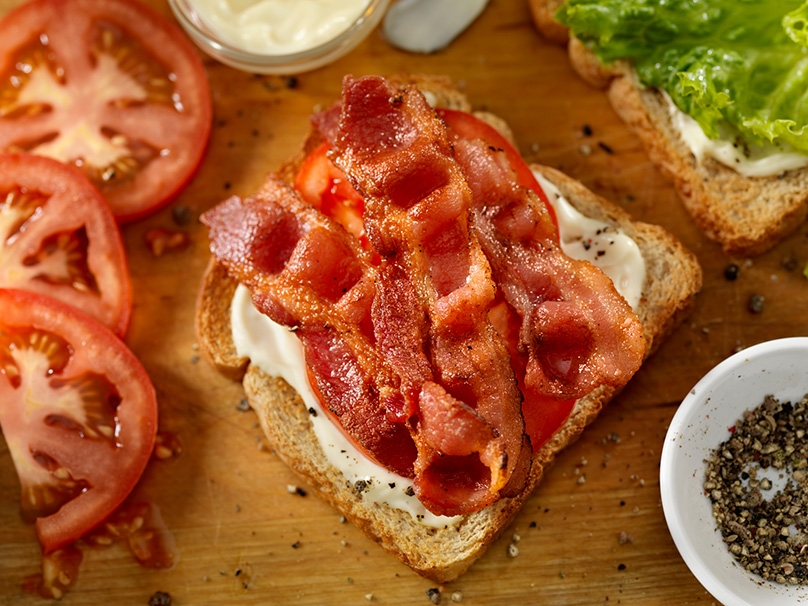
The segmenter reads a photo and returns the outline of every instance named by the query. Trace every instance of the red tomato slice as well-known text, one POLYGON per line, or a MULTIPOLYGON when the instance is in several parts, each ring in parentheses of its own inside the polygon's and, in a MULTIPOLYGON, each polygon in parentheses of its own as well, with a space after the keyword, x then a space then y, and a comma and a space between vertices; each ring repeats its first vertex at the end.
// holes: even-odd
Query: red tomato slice
POLYGON ((120 223, 140 218, 170 200, 191 178, 204 153, 211 126, 212 104, 204 68, 194 48, 172 22, 134 0, 32 0, 9 12, 0 22, 0 151, 25 151, 43 155, 80 167, 103 192, 120 223))
POLYGON ((464 111, 441 108, 435 111, 441 119, 459 136, 468 140, 481 139, 490 145, 503 151, 516 174, 519 184, 532 190, 541 199, 548 211, 556 228, 558 224, 555 212, 546 195, 529 167, 515 147, 498 131, 494 127, 473 115, 464 111))
POLYGON ((364 203, 363 199, 350 183, 345 175, 326 155, 329 148, 327 143, 322 143, 307 156, 296 176, 294 186, 301 194, 304 200, 341 224, 350 233, 367 245, 363 224, 364 203))
POLYGON ((27 154, 0 154, 0 287, 30 290, 59 299, 80 309, 97 319, 118 335, 125 334, 131 314, 132 300, 130 279, 123 245, 115 219, 101 194, 79 171, 48 158, 27 154))
POLYGON ((145 371, 131 351, 111 332, 87 315, 63 303, 35 293, 0 288, 0 424, 22 485, 21 511, 25 520, 35 520, 37 534, 45 554, 70 544, 104 521, 126 498, 141 475, 152 452, 157 426, 156 394, 145 371))

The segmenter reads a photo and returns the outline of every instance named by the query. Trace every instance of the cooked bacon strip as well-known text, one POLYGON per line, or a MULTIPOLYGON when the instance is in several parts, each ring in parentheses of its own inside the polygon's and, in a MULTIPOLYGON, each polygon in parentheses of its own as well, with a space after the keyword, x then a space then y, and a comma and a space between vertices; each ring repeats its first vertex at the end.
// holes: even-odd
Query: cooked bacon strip
POLYGON ((455 157, 469 179, 473 193, 474 227, 505 299, 521 320, 518 351, 527 357, 524 384, 541 395, 562 399, 581 398, 601 384, 621 386, 629 380, 643 360, 645 345, 639 320, 606 275, 590 263, 572 259, 562 252, 555 236, 555 228, 545 206, 532 191, 518 185, 513 172, 502 155, 482 141, 471 141, 457 137, 453 139, 455 157))
POLYGON ((284 184, 270 179, 258 194, 246 200, 234 196, 204 214, 201 221, 208 226, 213 255, 227 267, 229 273, 250 289, 255 307, 277 322, 294 329, 302 343, 314 386, 346 432, 381 464, 405 477, 413 477, 416 452, 408 427, 387 412, 404 409, 398 378, 376 349, 370 312, 375 293, 376 273, 357 240, 332 221, 301 201, 296 192, 284 184))
POLYGON ((418 453, 415 486, 417 495, 429 510, 439 514, 469 513, 499 499, 503 490, 517 491, 525 481, 531 456, 521 416, 521 400, 503 343, 490 324, 486 313, 495 293, 488 263, 469 227, 471 193, 462 173, 454 160, 444 126, 419 92, 398 91, 379 77, 345 78, 339 125, 335 133, 331 111, 317 122, 331 145, 335 162, 365 199, 365 228, 370 242, 385 261, 379 275, 381 305, 373 307, 377 342, 401 378, 405 393, 417 414, 412 426, 418 453), (392 314, 404 319, 390 321, 392 314))

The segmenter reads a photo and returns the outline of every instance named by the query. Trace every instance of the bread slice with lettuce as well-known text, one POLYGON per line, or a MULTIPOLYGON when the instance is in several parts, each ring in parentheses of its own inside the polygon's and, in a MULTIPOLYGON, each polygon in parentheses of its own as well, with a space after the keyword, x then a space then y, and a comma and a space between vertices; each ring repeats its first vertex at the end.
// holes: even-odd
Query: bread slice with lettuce
POLYGON ((652 162, 673 182, 685 206, 699 228, 732 255, 756 255, 772 247, 804 223, 808 210, 808 57, 808 4, 802 0, 703 0, 699 2, 665 2, 661 0, 529 0, 537 29, 549 40, 566 43, 573 68, 590 84, 606 90, 611 104, 623 121, 639 136, 652 162))

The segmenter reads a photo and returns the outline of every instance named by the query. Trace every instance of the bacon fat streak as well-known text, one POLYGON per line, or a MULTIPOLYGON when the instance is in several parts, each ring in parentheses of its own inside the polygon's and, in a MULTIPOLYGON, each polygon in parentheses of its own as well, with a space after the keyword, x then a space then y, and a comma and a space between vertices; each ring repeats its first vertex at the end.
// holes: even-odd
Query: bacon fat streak
POLYGON ((623 385, 641 364, 644 347, 639 321, 605 275, 587 263, 569 260, 559 249, 554 225, 540 199, 518 183, 504 155, 483 142, 459 138, 439 119, 418 91, 399 90, 379 77, 345 78, 342 101, 312 120, 333 150, 329 154, 364 200, 364 228, 373 250, 366 250, 355 236, 302 200, 295 190, 273 178, 251 199, 230 198, 202 216, 210 232, 212 252, 234 277, 250 288, 255 306, 275 321, 295 329, 302 342, 313 386, 345 432, 382 465, 414 480, 417 496, 431 512, 447 515, 468 514, 522 489, 528 475, 532 450, 522 415, 535 419, 547 398, 579 398, 600 384, 623 385))

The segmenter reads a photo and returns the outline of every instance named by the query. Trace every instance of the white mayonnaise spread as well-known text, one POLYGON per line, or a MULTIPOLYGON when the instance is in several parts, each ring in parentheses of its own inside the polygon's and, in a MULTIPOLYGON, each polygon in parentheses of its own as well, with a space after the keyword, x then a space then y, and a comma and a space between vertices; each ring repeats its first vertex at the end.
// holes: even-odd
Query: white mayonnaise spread
POLYGON ((679 109, 666 93, 672 123, 679 133, 682 139, 694 155, 698 163, 705 157, 710 157, 741 174, 747 177, 763 177, 776 176, 786 171, 802 168, 808 165, 808 155, 791 152, 785 152, 773 145, 759 146, 740 146, 729 140, 711 139, 707 137, 697 121, 679 109))
MULTIPOLYGON (((302 347, 295 334, 257 311, 252 304, 249 289, 239 284, 231 305, 231 324, 234 343, 239 356, 247 357, 267 374, 281 377, 298 392, 307 408, 316 411, 310 417, 314 431, 329 462, 342 471, 347 481, 353 484, 362 480, 367 486, 362 498, 377 502, 383 502, 408 513, 416 520, 428 526, 443 527, 458 523, 463 518, 438 516, 429 512, 412 493, 412 481, 390 472, 372 461, 354 446, 323 412, 319 401, 309 385, 302 347)), ((537 174, 539 181, 557 212, 563 251, 573 257, 586 259, 601 267, 615 282, 618 291, 635 307, 638 303, 645 276, 645 264, 637 244, 620 231, 581 215, 562 197, 554 186, 537 174), (608 251, 601 256, 596 253, 601 249, 608 251)))
POLYGON ((287 54, 310 50, 342 34, 360 17, 369 4, 369 0, 192 0, 192 5, 200 20, 226 43, 246 51, 258 54, 287 54))
POLYGON ((361 498, 376 502, 384 502, 397 509, 408 512, 414 518, 427 526, 442 527, 458 522, 461 518, 437 516, 428 511, 413 493, 411 480, 392 473, 371 460, 355 447, 349 439, 329 420, 309 385, 302 346, 295 334, 257 311, 252 304, 249 291, 246 287, 239 284, 231 305, 231 323, 234 342, 239 356, 249 357, 251 361, 269 375, 282 377, 300 395, 308 409, 316 411, 310 417, 315 434, 327 458, 334 467, 342 471, 347 481, 354 485, 361 480, 366 485, 361 498))
POLYGON ((559 226, 561 248, 568 256, 576 259, 589 261, 600 268, 613 282, 617 291, 623 296, 632 308, 636 310, 641 298, 646 271, 645 261, 636 242, 620 230, 604 222, 586 217, 579 212, 562 197, 558 189, 549 181, 534 171, 534 175, 545 192, 555 211, 559 226))

